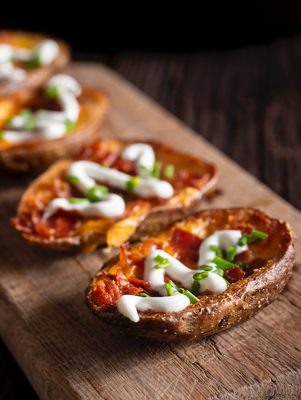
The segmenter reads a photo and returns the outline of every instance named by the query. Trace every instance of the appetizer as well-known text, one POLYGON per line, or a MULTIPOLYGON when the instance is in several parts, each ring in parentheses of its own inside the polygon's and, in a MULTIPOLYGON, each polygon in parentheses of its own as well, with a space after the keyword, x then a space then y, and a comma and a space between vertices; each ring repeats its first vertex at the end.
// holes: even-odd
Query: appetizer
POLYGON ((275 300, 291 276, 295 258, 294 235, 287 223, 269 217, 260 211, 246 208, 204 211, 174 224, 156 237, 150 238, 129 248, 128 243, 122 245, 120 255, 108 261, 100 272, 95 275, 86 291, 86 303, 95 315, 102 320, 132 336, 163 341, 185 341, 198 340, 204 337, 229 328, 245 321, 271 302, 275 300))
POLYGON ((217 172, 215 167, 197 158, 175 152, 168 146, 152 142, 141 142, 108 140, 98 142, 91 147, 84 150, 80 158, 76 160, 66 160, 58 162, 31 184, 21 199, 17 215, 12 222, 27 241, 57 250, 67 250, 80 248, 85 251, 92 251, 100 244, 106 243, 110 246, 118 246, 129 240, 133 241, 157 233, 171 223, 184 217, 199 209, 202 195, 215 185, 217 178, 217 172))
POLYGON ((55 73, 66 66, 70 57, 70 52, 69 48, 64 42, 39 34, 24 32, 20 32, 0 31, 0 97, 6 96, 12 93, 25 88, 30 89, 34 89, 41 86, 55 73))
POLYGON ((21 91, 1 100, 2 106, 2 111, 0 115, 0 164, 3 168, 25 172, 42 172, 55 161, 63 157, 78 156, 85 146, 94 143, 99 134, 99 129, 103 123, 108 111, 109 103, 108 99, 103 93, 96 89, 82 87, 73 77, 63 74, 59 74, 52 77, 48 82, 44 89, 21 91))

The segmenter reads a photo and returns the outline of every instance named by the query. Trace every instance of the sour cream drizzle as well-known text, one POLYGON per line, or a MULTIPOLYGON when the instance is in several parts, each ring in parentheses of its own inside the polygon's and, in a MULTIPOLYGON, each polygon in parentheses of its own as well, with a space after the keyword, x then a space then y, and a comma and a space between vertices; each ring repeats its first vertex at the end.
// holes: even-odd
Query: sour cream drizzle
POLYGON ((81 87, 77 81, 69 75, 60 74, 51 78, 48 83, 46 89, 54 87, 57 89, 58 95, 57 100, 63 110, 59 112, 55 111, 50 111, 42 109, 31 114, 35 121, 34 127, 32 131, 21 130, 26 126, 26 117, 21 115, 15 116, 11 121, 12 127, 21 129, 17 131, 11 130, 4 130, 1 132, 4 140, 10 143, 24 143, 33 139, 42 140, 57 139, 65 135, 67 129, 66 124, 66 120, 74 124, 78 120, 80 109, 78 102, 76 98, 81 92, 81 87))
MULTIPOLYGON (((139 316, 137 310, 142 311, 149 309, 159 312, 166 312, 179 311, 187 307, 190 303, 189 299, 184 295, 175 292, 175 296, 166 296, 166 291, 164 279, 165 272, 173 279, 181 283, 184 288, 190 289, 194 280, 193 275, 201 270, 192 270, 188 268, 178 260, 162 250, 155 250, 146 257, 143 280, 147 281, 151 284, 150 289, 158 292, 163 297, 149 298, 145 298, 137 296, 126 295, 121 297, 118 301, 117 306, 118 311, 134 322, 139 322, 139 316), (159 263, 155 259, 158 255, 169 260, 173 264, 165 270, 164 268, 158 269, 153 268, 159 263), (183 297, 186 297, 185 301, 183 297)), ((198 281, 200 285, 200 292, 204 292, 205 290, 209 290, 216 294, 223 292, 227 287, 225 280, 217 274, 212 272, 216 269, 216 264, 210 262, 216 254, 210 249, 210 245, 215 245, 223 250, 228 251, 230 246, 237 246, 237 254, 248 249, 248 245, 241 247, 236 245, 243 234, 238 230, 224 230, 216 232, 203 241, 199 249, 199 265, 205 264, 213 267, 212 271, 208 271, 208 277, 202 280, 198 281)))
POLYGON ((53 40, 48 39, 43 41, 36 46, 31 50, 24 48, 20 47, 12 46, 8 44, 0 44, 0 81, 2 80, 23 81, 28 73, 24 69, 20 68, 14 66, 12 60, 29 61, 34 59, 38 57, 40 65, 48 65, 56 58, 59 53, 59 47, 57 43, 53 40))
MULTIPOLYGON (((66 175, 78 178, 78 182, 74 184, 79 191, 85 195, 87 194, 88 190, 92 188, 96 185, 96 181, 101 181, 110 186, 123 190, 127 190, 127 182, 133 177, 129 175, 117 170, 104 167, 96 163, 89 161, 77 161, 72 163, 66 173, 66 175)), ((133 188, 132 192, 143 198, 158 197, 169 199, 173 194, 173 188, 168 182, 150 177, 145 178, 141 178, 138 185, 133 188)), ((125 209, 125 202, 119 195, 119 199, 112 204, 110 213, 107 208, 103 209, 103 201, 91 203, 81 203, 76 210, 83 216, 92 216, 93 211, 95 216, 100 216, 110 218, 116 217, 122 215, 125 209), (114 215, 111 213, 114 209, 114 215)), ((128 146, 122 154, 122 158, 135 160, 133 154, 136 155, 139 164, 136 161, 136 169, 140 172, 139 166, 144 164, 149 169, 153 168, 154 161, 153 150, 150 145, 138 144, 128 146)), ((43 219, 48 218, 60 209, 70 211, 70 203, 65 199, 55 199, 48 204, 45 211, 43 219)), ((108 202, 113 201, 114 197, 112 196, 102 198, 108 202)))

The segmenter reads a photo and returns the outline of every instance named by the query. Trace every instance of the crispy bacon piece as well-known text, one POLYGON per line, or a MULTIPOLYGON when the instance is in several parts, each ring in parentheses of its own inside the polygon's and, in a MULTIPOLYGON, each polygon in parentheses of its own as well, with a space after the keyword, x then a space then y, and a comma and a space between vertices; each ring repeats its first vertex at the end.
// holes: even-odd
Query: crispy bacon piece
POLYGON ((32 223, 30 219, 24 216, 25 217, 19 217, 11 218, 11 222, 15 227, 18 230, 25 233, 31 233, 33 232, 33 228, 32 223))
POLYGON ((233 283, 244 278, 246 274, 240 267, 235 267, 231 269, 229 269, 224 271, 224 278, 231 283, 233 283))
POLYGON ((54 178, 53 181, 53 192, 54 198, 65 198, 67 199, 71 197, 71 187, 69 183, 62 180, 58 178, 54 178))
POLYGON ((150 283, 136 278, 134 277, 129 277, 129 282, 133 284, 133 285, 137 287, 141 286, 145 286, 149 287, 150 285, 150 283))
POLYGON ((201 244, 203 240, 201 239, 197 236, 189 232, 179 229, 175 229, 175 230, 171 239, 171 245, 176 249, 180 250, 184 250, 194 252, 198 251, 201 244))
POLYGON ((242 234, 247 233, 249 235, 251 235, 252 230, 256 229, 255 228, 254 226, 248 223, 242 222, 242 223, 237 225, 230 229, 236 230, 240 230, 242 234))

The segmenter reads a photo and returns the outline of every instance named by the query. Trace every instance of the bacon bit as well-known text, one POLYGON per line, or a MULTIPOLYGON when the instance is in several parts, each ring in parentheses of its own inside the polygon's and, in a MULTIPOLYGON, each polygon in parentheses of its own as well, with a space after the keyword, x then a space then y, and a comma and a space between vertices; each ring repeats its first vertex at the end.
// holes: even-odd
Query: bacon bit
POLYGON ((236 282, 244 278, 246 274, 240 267, 236 267, 231 269, 225 270, 224 274, 224 278, 230 282, 231 283, 236 282))
POLYGON ((120 246, 121 251, 120 256, 120 260, 119 265, 120 263, 121 267, 127 265, 131 265, 131 266, 140 264, 140 263, 144 262, 144 259, 140 254, 136 253, 131 253, 129 250, 128 252, 129 242, 126 242, 120 246))
POLYGON ((128 290, 127 294, 131 295, 138 296, 143 292, 143 289, 141 288, 134 287, 130 287, 128 290))
POLYGON ((101 284, 97 286, 95 290, 93 290, 90 296, 93 303, 104 308, 108 308, 107 307, 116 305, 117 300, 120 298, 120 290, 118 286, 108 278, 104 278, 101 283, 101 284))
POLYGON ((58 178, 54 178, 53 181, 53 185, 52 187, 54 198, 63 198, 67 199, 71 197, 71 187, 69 183, 62 180, 58 178))
POLYGON ((54 215, 50 218, 45 221, 42 220, 42 214, 33 209, 31 216, 31 220, 34 232, 42 237, 53 237, 57 238, 62 237, 69 237, 73 234, 77 220, 77 214, 75 213, 65 212, 64 210, 60 210, 54 215))
POLYGON ((11 224, 15 226, 16 229, 22 232, 27 233, 33 233, 33 228, 31 220, 27 217, 14 217, 16 218, 11 218, 11 224))
POLYGON ((128 281, 131 283, 135 286, 137 287, 142 286, 150 287, 150 283, 136 278, 134 277, 130 277, 129 276, 128 281))
POLYGON ((126 277, 122 274, 119 267, 118 266, 115 278, 116 282, 119 287, 127 286, 128 285, 128 281, 126 277))
POLYGON ((190 251, 194 252, 198 251, 203 239, 201 239, 197 236, 189 232, 179 229, 175 229, 175 230, 171 239, 171 244, 175 249, 182 250, 190 251))
POLYGON ((116 153, 108 152, 106 154, 97 160, 98 163, 102 165, 105 165, 111 168, 118 157, 118 155, 116 153))
POLYGON ((237 262, 241 262, 244 265, 248 264, 252 261, 253 255, 252 257, 252 252, 248 250, 245 251, 235 256, 233 260, 233 263, 237 262))
POLYGON ((124 160, 120 158, 119 158, 113 163, 112 168, 113 168, 130 175, 136 175, 136 171, 135 164, 133 161, 129 160, 124 160))

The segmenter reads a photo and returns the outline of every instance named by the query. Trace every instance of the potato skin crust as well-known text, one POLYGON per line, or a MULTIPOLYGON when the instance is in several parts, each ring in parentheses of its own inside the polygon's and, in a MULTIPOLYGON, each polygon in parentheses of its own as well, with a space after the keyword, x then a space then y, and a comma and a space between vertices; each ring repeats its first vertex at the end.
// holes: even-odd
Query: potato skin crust
POLYGON ((79 123, 72 134, 66 135, 61 138, 33 144, 22 144, 1 149, 0 152, 0 169, 4 172, 8 170, 21 174, 40 173, 44 171, 52 164, 59 159, 78 156, 84 147, 91 145, 96 141, 99 136, 99 131, 102 127, 108 115, 110 102, 107 96, 102 92, 96 89, 82 87, 82 94, 87 98, 90 104, 89 111, 89 117, 84 121, 79 123))
POLYGON ((32 90, 40 87, 44 85, 51 77, 53 75, 65 67, 68 63, 70 59, 70 48, 64 41, 48 36, 42 34, 26 32, 14 31, 7 31, 9 35, 17 37, 22 37, 26 40, 38 43, 43 40, 48 39, 52 39, 56 41, 60 48, 60 51, 58 55, 49 65, 41 66, 32 71, 28 72, 28 73, 24 81, 20 82, 15 82, 11 81, 0 83, 0 98, 7 96, 19 90, 28 89, 32 90))
MULTIPOLYGON (((193 165, 195 170, 199 169, 209 174, 210 178, 206 184, 201 189, 184 199, 185 205, 178 203, 165 205, 156 207, 150 210, 138 227, 130 239, 131 242, 139 240, 141 237, 154 236, 169 225, 200 210, 201 204, 201 196, 211 190, 216 184, 218 177, 218 171, 216 167, 197 158, 189 155, 178 153, 170 147, 164 144, 137 139, 130 141, 122 141, 126 146, 135 142, 146 143, 150 144, 154 150, 163 156, 168 160, 172 160, 175 165, 193 165)), ((22 233, 24 239, 31 243, 35 243, 52 250, 63 251, 75 250, 81 248, 81 241, 79 236, 68 237, 57 239, 45 239, 32 234, 22 233)), ((21 215, 26 207, 26 200, 29 195, 34 192, 36 187, 46 179, 56 176, 56 171, 60 171, 67 168, 71 160, 63 160, 56 163, 48 170, 34 181, 22 196, 18 209, 17 216, 21 215)))
MULTIPOLYGON (((205 337, 240 324, 249 319, 264 307, 274 301, 282 291, 287 283, 292 273, 295 260, 295 236, 288 224, 274 219, 285 228, 288 239, 278 255, 269 261, 262 267, 246 278, 230 285, 227 290, 216 296, 204 296, 199 303, 190 305, 186 309, 179 312, 168 313, 150 312, 138 312, 141 321, 136 324, 116 311, 114 312, 103 311, 95 306, 90 299, 90 294, 96 280, 93 276, 91 283, 87 288, 85 294, 86 304, 95 316, 131 336, 165 342, 182 342, 199 340, 205 337)), ((108 261, 101 269, 114 265, 117 261, 118 256, 108 261)), ((213 210, 227 213, 236 211, 240 213, 241 209, 229 209, 225 210, 213 210)), ((244 209, 249 213, 254 213, 258 210, 244 209)))

